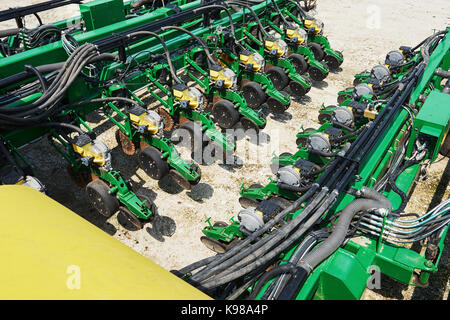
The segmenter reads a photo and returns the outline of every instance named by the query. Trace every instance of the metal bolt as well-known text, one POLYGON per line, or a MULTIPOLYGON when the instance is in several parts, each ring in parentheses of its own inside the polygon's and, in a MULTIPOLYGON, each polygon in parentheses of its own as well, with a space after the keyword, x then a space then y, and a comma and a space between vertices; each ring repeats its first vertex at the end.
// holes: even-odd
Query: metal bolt
POLYGON ((425 266, 430 268, 434 265, 432 261, 428 260, 425 262, 425 266))

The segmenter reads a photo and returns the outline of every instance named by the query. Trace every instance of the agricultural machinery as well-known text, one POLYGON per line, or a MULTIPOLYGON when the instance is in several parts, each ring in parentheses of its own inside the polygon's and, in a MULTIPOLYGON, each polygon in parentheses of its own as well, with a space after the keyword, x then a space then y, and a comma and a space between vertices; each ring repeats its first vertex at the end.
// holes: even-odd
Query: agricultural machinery
POLYGON ((359 77, 350 97, 330 109, 327 117, 322 117, 320 127, 303 129, 297 136, 297 150, 296 154, 284 153, 272 160, 273 175, 265 186, 254 184, 247 188, 241 187, 239 200, 243 208, 229 223, 208 220, 201 239, 206 246, 218 254, 193 263, 179 270, 172 270, 175 274, 211 296, 220 299, 281 300, 332 299, 359 299, 370 281, 373 269, 402 283, 425 288, 431 275, 437 271, 442 254, 450 220, 450 198, 432 207, 425 214, 407 213, 405 209, 415 185, 426 173, 428 167, 439 155, 450 156, 450 46, 450 28, 431 35, 414 48, 402 47, 400 51, 390 52, 386 58, 387 68, 380 73, 377 67, 365 77, 359 77), (412 250, 412 243, 424 250, 412 250), (379 94, 386 86, 390 89, 379 94))

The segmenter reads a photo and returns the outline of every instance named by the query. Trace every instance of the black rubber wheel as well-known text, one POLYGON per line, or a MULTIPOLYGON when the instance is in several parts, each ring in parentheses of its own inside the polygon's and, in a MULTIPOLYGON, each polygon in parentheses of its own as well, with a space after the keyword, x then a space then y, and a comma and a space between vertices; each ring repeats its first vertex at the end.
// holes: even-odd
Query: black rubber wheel
MULTIPOLYGON (((278 162, 271 162, 270 167, 272 173, 275 174, 276 174, 281 167, 284 167, 284 165, 283 165, 278 162)), ((290 156, 292 156, 292 154, 288 152, 284 152, 279 155, 279 157, 290 156)))
POLYGON ((298 74, 304 74, 308 69, 308 65, 303 55, 298 54, 294 53, 289 56, 289 60, 291 60, 298 74))
POLYGON ((334 70, 338 69, 341 63, 340 62, 335 56, 330 55, 326 55, 324 59, 324 60, 328 66, 330 70, 334 70))
POLYGON ((191 121, 187 121, 180 126, 179 129, 175 130, 172 136, 172 142, 176 143, 179 142, 179 139, 182 138, 183 143, 189 143, 188 147, 196 154, 202 154, 203 150, 203 146, 209 142, 208 139, 204 139, 202 128, 201 124, 191 121), (184 133, 188 133, 189 136, 185 136, 184 133))
POLYGON ((241 118, 240 121, 243 127, 246 131, 249 130, 253 129, 257 133, 259 133, 260 129, 258 125, 252 120, 244 116, 244 117, 241 118))
POLYGON ((301 83, 292 80, 291 82, 290 80, 289 86, 293 94, 298 97, 304 96, 309 92, 310 88, 310 87, 308 88, 304 87, 301 83))
POLYGON ((244 97, 246 101, 248 106, 253 109, 257 108, 262 104, 265 102, 267 96, 262 87, 260 84, 252 81, 250 81, 243 86, 242 91, 244 97))
POLYGON ((317 43, 313 42, 309 42, 307 46, 310 48, 313 53, 316 60, 320 61, 324 59, 325 55, 325 53, 321 45, 317 43))
POLYGON ((446 157, 449 157, 450 159, 450 134, 447 134, 446 138, 443 143, 439 151, 440 154, 446 157))
POLYGON ((169 171, 169 167, 167 161, 163 160, 161 156, 161 152, 153 147, 147 147, 140 151, 138 155, 138 159, 139 165, 152 179, 159 180, 166 175, 169 171))
POLYGON ((115 196, 110 193, 110 189, 108 185, 103 181, 98 179, 90 182, 86 187, 86 190, 89 201, 96 210, 101 214, 106 217, 111 217, 119 208, 119 203, 115 196))
POLYGON ((320 124, 325 124, 323 123, 331 121, 332 116, 330 115, 332 114, 324 113, 320 113, 318 117, 318 120, 320 124))
POLYGON ((284 113, 289 107, 291 105, 285 105, 279 100, 273 97, 269 97, 267 100, 267 104, 269 108, 273 113, 280 114, 284 113))
POLYGON ((206 236, 202 236, 200 239, 203 244, 209 249, 217 253, 221 253, 220 254, 227 252, 227 248, 226 244, 222 243, 218 240, 213 239, 206 236))
POLYGON ((227 100, 223 99, 216 102, 213 107, 212 112, 213 117, 216 123, 223 129, 229 129, 233 127, 239 120, 239 114, 232 102, 227 100))
POLYGON ((268 69, 266 73, 273 84, 275 88, 275 89, 280 90, 284 89, 288 84, 290 79, 289 79, 288 75, 284 69, 280 67, 274 66, 268 69))
POLYGON ((308 73, 312 80, 317 81, 321 81, 325 79, 327 77, 328 73, 323 73, 320 69, 316 67, 310 66, 308 70, 308 73))

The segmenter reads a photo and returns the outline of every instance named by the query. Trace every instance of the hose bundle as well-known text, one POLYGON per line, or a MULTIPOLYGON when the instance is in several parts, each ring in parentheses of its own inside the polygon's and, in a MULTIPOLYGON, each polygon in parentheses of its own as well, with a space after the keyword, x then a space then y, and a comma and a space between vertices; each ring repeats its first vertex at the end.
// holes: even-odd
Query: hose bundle
MULTIPOLYGON (((94 45, 90 44, 85 44, 73 50, 74 51, 60 69, 50 85, 46 84, 38 69, 39 68, 29 67, 32 73, 36 75, 41 83, 42 91, 42 95, 35 101, 27 105, 18 107, 11 107, 7 105, 0 106, 0 125, 2 129, 17 129, 32 126, 59 112, 66 107, 60 104, 70 87, 76 79, 82 72, 85 66, 101 60, 117 60, 117 56, 109 53, 100 54, 94 45)), ((74 106, 92 102, 93 101, 82 101, 69 106, 74 106)))
POLYGON ((450 223, 450 198, 435 207, 428 212, 421 216, 413 219, 405 219, 398 217, 390 217, 386 218, 378 213, 372 212, 361 217, 361 221, 356 228, 364 233, 383 238, 385 240, 398 243, 411 243, 420 241, 440 231, 450 223))

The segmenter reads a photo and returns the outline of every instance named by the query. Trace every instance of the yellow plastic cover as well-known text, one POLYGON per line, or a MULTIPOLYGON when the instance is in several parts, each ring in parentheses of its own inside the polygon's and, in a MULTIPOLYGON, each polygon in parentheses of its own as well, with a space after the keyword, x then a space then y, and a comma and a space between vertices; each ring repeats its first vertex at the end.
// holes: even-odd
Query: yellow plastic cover
POLYGON ((305 19, 304 22, 304 24, 307 29, 311 29, 313 26, 315 29, 314 33, 317 34, 319 34, 321 32, 321 28, 316 24, 315 20, 309 19, 305 19))
POLYGON ((230 88, 233 84, 233 80, 227 77, 224 73, 224 70, 226 69, 216 70, 210 69, 210 76, 213 81, 216 82, 220 80, 222 80, 224 83, 224 87, 226 88, 230 88))
POLYGON ((130 120, 138 126, 142 126, 143 125, 147 127, 147 131, 152 134, 156 134, 158 132, 158 128, 153 121, 149 120, 147 117, 147 113, 145 112, 140 115, 137 115, 130 113, 130 120))
POLYGON ((278 47, 277 40, 270 40, 266 39, 265 42, 265 46, 268 51, 273 51, 271 50, 275 49, 277 53, 278 58, 279 57, 283 56, 285 52, 284 51, 279 45, 278 47))
POLYGON ((2 260, 0 267, 0 299, 170 299, 174 300, 189 299, 210 299, 208 296, 120 242, 65 207, 43 194, 27 186, 0 186, 0 253, 2 260))

